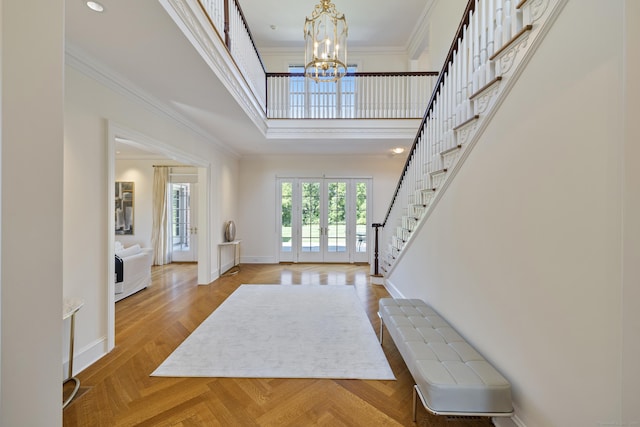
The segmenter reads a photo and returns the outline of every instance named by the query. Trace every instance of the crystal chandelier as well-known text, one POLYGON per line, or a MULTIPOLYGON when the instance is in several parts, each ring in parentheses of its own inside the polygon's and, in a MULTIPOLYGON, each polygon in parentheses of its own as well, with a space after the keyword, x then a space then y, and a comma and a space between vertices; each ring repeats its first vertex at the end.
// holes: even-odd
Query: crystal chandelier
POLYGON ((321 0, 314 8, 311 18, 306 18, 304 27, 305 47, 305 75, 317 82, 335 82, 347 73, 347 49, 346 42, 348 29, 344 14, 338 12, 331 0, 321 0))

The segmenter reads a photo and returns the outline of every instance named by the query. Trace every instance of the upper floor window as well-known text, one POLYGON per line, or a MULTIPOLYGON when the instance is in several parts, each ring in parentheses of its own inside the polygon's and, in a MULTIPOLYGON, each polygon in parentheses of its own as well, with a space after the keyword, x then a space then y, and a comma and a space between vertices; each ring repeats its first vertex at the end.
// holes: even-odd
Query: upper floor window
POLYGON ((355 77, 351 74, 357 71, 357 65, 350 65, 346 68, 348 74, 336 82, 316 82, 303 76, 304 66, 295 65, 289 67, 289 73, 302 75, 290 78, 289 95, 289 102, 290 118, 320 118, 324 119, 339 118, 355 118, 355 99, 356 93, 355 77))

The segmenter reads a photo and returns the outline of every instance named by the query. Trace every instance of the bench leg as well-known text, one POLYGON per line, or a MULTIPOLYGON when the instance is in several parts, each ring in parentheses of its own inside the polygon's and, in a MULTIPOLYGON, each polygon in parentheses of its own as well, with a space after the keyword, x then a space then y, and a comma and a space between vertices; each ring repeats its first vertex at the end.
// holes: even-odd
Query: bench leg
POLYGON ((382 346, 383 342, 383 321, 382 317, 381 317, 379 312, 378 311, 378 316, 380 320, 379 340, 379 341, 382 346))

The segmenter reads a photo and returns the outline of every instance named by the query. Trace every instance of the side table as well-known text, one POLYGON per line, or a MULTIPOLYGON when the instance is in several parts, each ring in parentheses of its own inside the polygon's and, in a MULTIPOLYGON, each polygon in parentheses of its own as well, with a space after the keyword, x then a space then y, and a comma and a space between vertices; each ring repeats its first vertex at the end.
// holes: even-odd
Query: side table
POLYGON ((64 298, 63 309, 63 320, 64 320, 70 317, 70 325, 69 352, 68 377, 63 381, 63 385, 71 381, 75 383, 74 389, 67 399, 63 403, 63 408, 65 408, 72 400, 76 395, 79 389, 80 385, 79 379, 73 376, 74 339, 75 327, 75 315, 80 308, 84 305, 84 300, 77 298, 64 298))
POLYGON ((218 268, 219 276, 222 277, 237 274, 240 269, 235 269, 231 271, 235 266, 239 265, 239 257, 240 259, 239 252, 241 240, 235 240, 228 242, 223 242, 218 244, 218 268), (232 268, 227 271, 223 273, 221 270, 221 252, 223 247, 227 247, 229 246, 233 246, 234 254, 234 259, 232 268))

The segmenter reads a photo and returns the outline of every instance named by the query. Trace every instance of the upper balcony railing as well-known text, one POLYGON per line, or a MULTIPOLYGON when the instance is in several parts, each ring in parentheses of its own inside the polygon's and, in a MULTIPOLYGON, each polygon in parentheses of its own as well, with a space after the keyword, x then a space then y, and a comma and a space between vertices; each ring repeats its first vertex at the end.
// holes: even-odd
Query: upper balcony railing
POLYGON ((317 83, 300 73, 267 73, 267 86, 268 92, 267 117, 271 119, 405 119, 413 118, 421 119, 424 113, 437 79, 438 72, 367 73, 356 72, 347 74, 337 82, 321 82, 317 83))
POLYGON ((438 72, 360 73, 350 73, 335 83, 316 83, 297 73, 267 73, 256 47, 242 10, 237 0, 198 0, 202 9, 207 15, 212 25, 226 46, 232 59, 268 119, 422 119, 438 77, 438 72))

